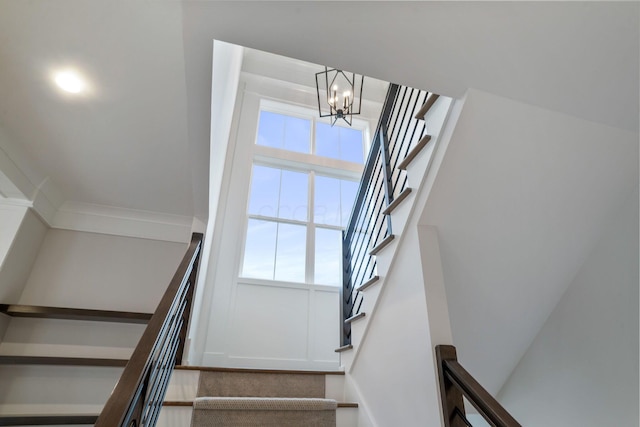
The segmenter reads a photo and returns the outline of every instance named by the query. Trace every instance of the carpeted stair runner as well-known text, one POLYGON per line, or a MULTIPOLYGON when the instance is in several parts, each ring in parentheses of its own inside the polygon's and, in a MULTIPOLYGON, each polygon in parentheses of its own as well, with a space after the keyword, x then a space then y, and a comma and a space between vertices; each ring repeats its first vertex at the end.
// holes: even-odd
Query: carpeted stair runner
POLYGON ((265 426, 282 427, 336 427, 337 401, 325 398, 325 379, 323 375, 302 373, 252 372, 231 371, 201 372, 197 393, 199 397, 195 400, 191 427, 261 427, 265 426))
POLYGON ((241 397, 200 397, 195 400, 191 427, 259 427, 263 426, 284 427, 335 427, 337 402, 330 399, 308 398, 263 398, 241 397))
POLYGON ((299 373, 249 372, 226 371, 208 371, 201 373, 197 395, 201 397, 207 396, 222 397, 277 397, 300 398, 325 398, 325 379, 323 375, 299 373))

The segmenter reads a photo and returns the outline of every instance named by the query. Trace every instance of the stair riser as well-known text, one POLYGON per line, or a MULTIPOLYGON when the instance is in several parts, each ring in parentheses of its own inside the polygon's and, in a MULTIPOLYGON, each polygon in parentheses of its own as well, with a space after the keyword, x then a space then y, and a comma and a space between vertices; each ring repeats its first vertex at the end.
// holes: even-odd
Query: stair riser
POLYGON ((171 407, 165 406, 161 410, 156 427, 186 427, 191 425, 191 420, 193 411, 192 407, 171 407))
POLYGON ((36 355, 82 357, 117 358, 129 358, 144 330, 145 325, 133 324, 51 319, 13 318, 0 345, 0 354, 13 355, 36 355))
POLYGON ((326 375, 325 378, 325 398, 329 399, 333 399, 339 402, 345 402, 344 389, 345 375, 326 375))
POLYGON ((415 188, 419 188, 432 156, 435 145, 435 141, 433 137, 428 145, 417 155, 407 167, 407 180, 408 186, 415 188))
POLYGON ((165 397, 165 401, 192 401, 197 397, 198 383, 199 383, 200 371, 196 370, 187 370, 177 369, 173 371, 165 397))
POLYGON ((102 408, 122 372, 122 368, 102 367, 40 366, 1 366, 0 371, 0 414, 15 413, 63 413, 79 405, 84 408, 80 413, 94 413, 102 408))

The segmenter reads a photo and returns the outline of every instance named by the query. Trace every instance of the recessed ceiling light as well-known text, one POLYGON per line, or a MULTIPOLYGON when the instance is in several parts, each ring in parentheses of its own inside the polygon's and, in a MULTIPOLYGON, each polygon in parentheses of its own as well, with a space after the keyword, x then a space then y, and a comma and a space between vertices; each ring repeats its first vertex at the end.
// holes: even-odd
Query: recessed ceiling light
POLYGON ((59 87, 63 90, 67 92, 76 94, 82 92, 86 87, 85 81, 81 78, 79 74, 73 71, 67 70, 69 71, 62 71, 55 74, 54 80, 59 87))

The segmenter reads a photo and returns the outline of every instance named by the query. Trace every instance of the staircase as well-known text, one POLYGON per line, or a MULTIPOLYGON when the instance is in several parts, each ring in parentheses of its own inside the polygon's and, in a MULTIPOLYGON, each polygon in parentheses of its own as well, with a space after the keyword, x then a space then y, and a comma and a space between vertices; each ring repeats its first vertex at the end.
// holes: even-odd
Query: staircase
POLYGON ((11 320, 0 345, 0 426, 47 425, 100 425, 108 426, 154 425, 161 408, 165 390, 176 360, 181 360, 203 235, 194 233, 190 244, 154 314, 132 312, 5 304, 0 306, 0 316, 9 316, 11 320))
POLYGON ((212 426, 321 426, 353 427, 357 425, 357 403, 344 402, 344 372, 267 370, 197 367, 177 366, 168 389, 158 423, 160 427, 191 425, 195 427, 212 426))
POLYGON ((129 357, 152 314, 114 311, 19 305, 0 305, 0 312, 13 318, 0 348, 0 426, 23 425, 93 425, 109 395, 118 380, 129 357))
POLYGON ((113 427, 134 425, 177 427, 187 426, 224 425, 352 427, 357 425, 357 403, 345 403, 344 372, 275 371, 174 366, 175 361, 183 359, 180 352, 186 331, 186 323, 202 236, 195 235, 155 314, 132 312, 4 304, 0 306, 1 316, 10 316, 11 322, 0 346, 0 426, 50 425, 79 426, 99 425, 113 427))
POLYGON ((368 167, 372 167, 371 178, 364 177, 359 191, 363 196, 355 200, 363 205, 355 206, 348 226, 343 245, 343 262, 345 269, 343 288, 343 326, 342 346, 335 350, 340 354, 342 366, 348 373, 359 353, 359 345, 366 336, 369 323, 374 314, 379 295, 383 292, 385 280, 393 261, 410 217, 416 208, 418 196, 424 190, 426 179, 441 132, 448 116, 452 100, 435 94, 404 87, 391 85, 377 132, 381 138, 379 154, 373 151, 365 167, 365 175, 368 167), (359 233, 372 237, 350 237, 350 229, 367 230, 359 233), (364 223, 359 212, 373 213, 374 219, 364 223), (376 168, 382 178, 375 178, 376 168))

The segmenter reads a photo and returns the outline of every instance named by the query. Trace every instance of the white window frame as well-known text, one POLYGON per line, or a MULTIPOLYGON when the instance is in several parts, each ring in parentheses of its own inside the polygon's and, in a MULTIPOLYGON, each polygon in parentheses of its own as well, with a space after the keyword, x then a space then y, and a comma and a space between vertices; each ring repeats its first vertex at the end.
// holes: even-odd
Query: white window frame
MULTIPOLYGON (((256 130, 252 150, 251 174, 255 165, 308 173, 307 222, 293 219, 286 219, 249 214, 248 210, 250 201, 253 176, 249 180, 247 203, 245 210, 246 217, 241 246, 240 259, 237 276, 241 281, 282 282, 277 280, 249 278, 242 275, 243 270, 249 220, 253 219, 306 226, 305 284, 310 285, 327 285, 322 283, 315 283, 315 240, 316 228, 322 228, 336 230, 344 230, 341 226, 318 224, 314 223, 315 185, 316 174, 328 177, 359 182, 365 165, 332 158, 315 155, 315 131, 317 122, 329 123, 324 119, 319 119, 315 110, 295 105, 275 101, 268 99, 261 99, 255 126, 256 130), (261 111, 266 111, 300 118, 311 121, 310 138, 310 153, 302 153, 276 148, 258 145, 257 140, 260 115, 261 111)), ((365 162, 370 144, 370 136, 369 123, 365 120, 361 120, 354 118, 352 127, 361 131, 363 136, 363 162, 365 162)), ((346 127, 337 123, 336 126, 346 127)), ((277 247, 274 256, 277 257, 277 247)))

